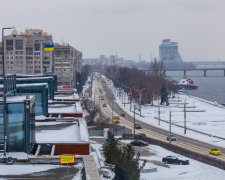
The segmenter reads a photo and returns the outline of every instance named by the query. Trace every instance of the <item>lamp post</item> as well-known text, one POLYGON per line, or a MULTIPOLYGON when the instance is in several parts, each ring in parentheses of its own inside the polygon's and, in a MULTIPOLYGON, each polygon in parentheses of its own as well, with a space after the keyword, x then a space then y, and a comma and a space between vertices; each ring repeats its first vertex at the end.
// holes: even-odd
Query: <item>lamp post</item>
POLYGON ((135 135, 135 131, 136 125, 135 118, 135 114, 136 106, 134 104, 134 120, 133 124, 134 122, 133 126, 134 124, 133 129, 133 138, 135 135))
POLYGON ((140 90, 139 99, 140 112, 140 117, 141 115, 141 103, 142 95, 142 91, 146 89, 144 88, 140 90))
POLYGON ((132 89, 137 87, 135 86, 134 86, 130 88, 130 113, 131 111, 131 104, 133 96, 132 89))
POLYGON ((6 84, 5 69, 4 53, 4 30, 13 29, 15 29, 15 27, 5 27, 7 28, 2 28, 2 53, 3 69, 3 95, 4 109, 3 111, 4 115, 3 113, 4 119, 4 154, 6 157, 6 151, 7 147, 6 149, 7 139, 7 134, 6 130, 7 132, 6 123, 7 123, 6 116, 6 107, 7 109, 6 102, 6 84))
MULTIPOLYGON (((170 108, 169 117, 169 124, 170 122, 169 127, 169 133, 171 136, 171 110, 170 108)), ((170 145, 171 143, 171 137, 170 139, 170 145)))
POLYGON ((131 89, 133 88, 130 88, 130 113, 131 111, 131 106, 132 96, 132 92, 131 89))
POLYGON ((142 96, 141 98, 142 94, 142 91, 146 89, 144 88, 140 90, 139 97, 139 104, 141 104, 141 100, 142 96))

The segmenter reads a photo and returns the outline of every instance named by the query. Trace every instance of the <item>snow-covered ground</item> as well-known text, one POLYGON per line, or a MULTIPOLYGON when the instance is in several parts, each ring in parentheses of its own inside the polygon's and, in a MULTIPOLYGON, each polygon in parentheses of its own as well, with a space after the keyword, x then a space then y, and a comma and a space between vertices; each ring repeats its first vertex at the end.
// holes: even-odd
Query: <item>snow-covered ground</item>
MULTIPOLYGON (((150 145, 146 147, 135 147, 136 151, 140 151, 141 156, 140 157, 141 161, 142 160, 146 159, 147 161, 145 166, 144 169, 148 169, 157 168, 157 172, 141 173, 141 179, 139 180, 165 180, 163 179, 172 180, 178 180, 182 179, 187 180, 215 180, 213 179, 219 180, 223 180, 225 176, 225 171, 215 167, 205 164, 189 158, 183 156, 167 150, 158 146, 152 145, 150 145), (179 158, 179 159, 186 160, 188 159, 190 163, 189 165, 167 165, 163 163, 162 162, 162 158, 169 155, 173 155, 179 158), (142 155, 142 152, 146 152, 144 153, 142 155)), ((104 157, 101 152, 102 145, 98 144, 92 144, 92 148, 96 151, 91 153, 95 158, 96 163, 98 168, 103 167, 104 167, 104 157)), ((127 144, 131 142, 130 140, 122 140, 121 142, 125 144, 127 144)), ((102 180, 106 179, 102 177, 101 177, 102 180)), ((111 174, 113 174, 112 171, 111 174)))
POLYGON ((81 180, 82 178, 81 170, 83 167, 83 163, 78 163, 78 164, 70 166, 64 165, 60 165, 40 164, 11 164, 13 165, 1 164, 0 167, 0 179, 8 179, 7 176, 10 176, 10 179, 16 178, 33 179, 31 178, 40 179, 38 178, 43 179, 53 179, 54 177, 58 177, 63 179, 68 176, 69 180, 71 178, 73 178, 73 180, 81 180), (57 176, 57 169, 59 169, 60 168, 64 168, 66 169, 64 171, 60 170, 59 171, 57 176), (50 170, 54 170, 52 169, 56 169, 55 174, 52 172, 47 172, 50 170), (77 173, 75 173, 71 170, 73 169, 77 169, 77 173))
MULTIPOLYGON (((195 97, 180 94, 176 94, 175 98, 169 98, 170 104, 169 106, 160 105, 160 119, 164 120, 169 122, 170 114, 169 116, 171 110, 171 122, 180 126, 184 126, 184 102, 186 102, 186 123, 187 127, 201 132, 210 134, 214 136, 225 138, 225 108, 213 102, 211 102, 195 97)), ((164 122, 160 120, 160 126, 158 119, 158 110, 159 112, 158 103, 157 99, 153 101, 154 106, 141 106, 141 114, 145 117, 136 116, 137 119, 144 122, 155 126, 169 131, 169 123, 164 122)), ((194 132, 190 130, 187 130, 187 134, 184 134, 184 128, 179 127, 172 125, 172 133, 176 133, 185 136, 213 144, 218 146, 225 147, 225 140, 219 138, 207 136, 200 133, 194 132)), ((130 111, 130 105, 128 104, 123 105, 121 96, 119 96, 118 89, 114 88, 112 82, 108 83, 112 86, 115 94, 116 101, 124 111, 126 111, 129 115, 133 116, 133 112, 131 112, 130 111)), ((128 97, 126 94, 125 99, 125 103, 129 103, 128 97)), ((132 105, 132 111, 133 111, 134 107, 134 102, 132 105)), ((135 111, 139 114, 138 110, 135 111)), ((136 106, 140 106, 136 104, 136 106)))
POLYGON ((59 167, 61 166, 59 165, 36 165, 38 164, 31 165, 27 164, 23 165, 10 165, 10 166, 6 164, 1 164, 0 173, 0 175, 19 175, 33 173, 37 172, 46 171, 50 169, 60 168, 59 167))

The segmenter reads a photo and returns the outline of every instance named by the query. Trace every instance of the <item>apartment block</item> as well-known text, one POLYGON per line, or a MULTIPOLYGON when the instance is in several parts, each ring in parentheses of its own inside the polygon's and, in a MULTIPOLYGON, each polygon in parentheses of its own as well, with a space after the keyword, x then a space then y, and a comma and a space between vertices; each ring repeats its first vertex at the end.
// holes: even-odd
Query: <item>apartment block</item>
POLYGON ((58 81, 58 85, 65 85, 73 87, 75 86, 75 84, 77 72, 80 72, 81 68, 82 53, 68 44, 65 44, 61 45, 56 43, 55 45, 54 52, 54 72, 57 76, 58 81))
MULTIPOLYGON (((52 43, 52 35, 48 35, 47 33, 40 29, 26 29, 25 31, 20 34, 15 35, 9 35, 4 37, 4 43, 5 65, 5 69, 6 73, 10 74, 11 73, 32 75, 45 74, 48 72, 52 72, 53 68, 52 67, 52 58, 53 55, 52 52, 44 51, 44 46, 47 44, 52 43)), ((0 64, 2 64, 2 56, 0 59, 0 64)), ((2 67, 1 65, 0 72, 2 75, 2 67)))

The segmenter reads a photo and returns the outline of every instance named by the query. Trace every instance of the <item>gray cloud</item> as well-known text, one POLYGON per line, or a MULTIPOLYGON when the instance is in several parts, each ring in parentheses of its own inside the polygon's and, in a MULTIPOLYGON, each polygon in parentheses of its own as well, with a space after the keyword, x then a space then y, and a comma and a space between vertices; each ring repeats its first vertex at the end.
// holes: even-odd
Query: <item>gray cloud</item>
POLYGON ((170 38, 175 41, 178 41, 180 52, 184 60, 212 60, 225 59, 224 43, 225 39, 225 26, 223 22, 225 3, 223 0, 18 0, 0 0, 0 2, 3 7, 0 12, 0 27, 3 27, 15 25, 19 31, 24 31, 25 28, 40 28, 53 35, 55 41, 60 42, 62 41, 67 42, 83 52, 84 57, 96 57, 100 54, 104 54, 108 55, 118 53, 119 56, 132 59, 137 59, 140 52, 145 59, 149 59, 149 55, 158 56, 158 46, 163 38, 170 38))

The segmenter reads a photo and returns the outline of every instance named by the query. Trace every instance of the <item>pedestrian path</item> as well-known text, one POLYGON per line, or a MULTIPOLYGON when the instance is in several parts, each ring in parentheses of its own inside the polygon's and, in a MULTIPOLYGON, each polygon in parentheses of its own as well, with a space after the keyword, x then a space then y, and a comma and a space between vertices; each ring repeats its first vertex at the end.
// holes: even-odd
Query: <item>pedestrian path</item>
POLYGON ((98 180, 100 179, 97 167, 96 166, 94 158, 92 155, 83 155, 82 158, 83 156, 83 161, 85 169, 86 175, 86 179, 89 180, 98 180))

